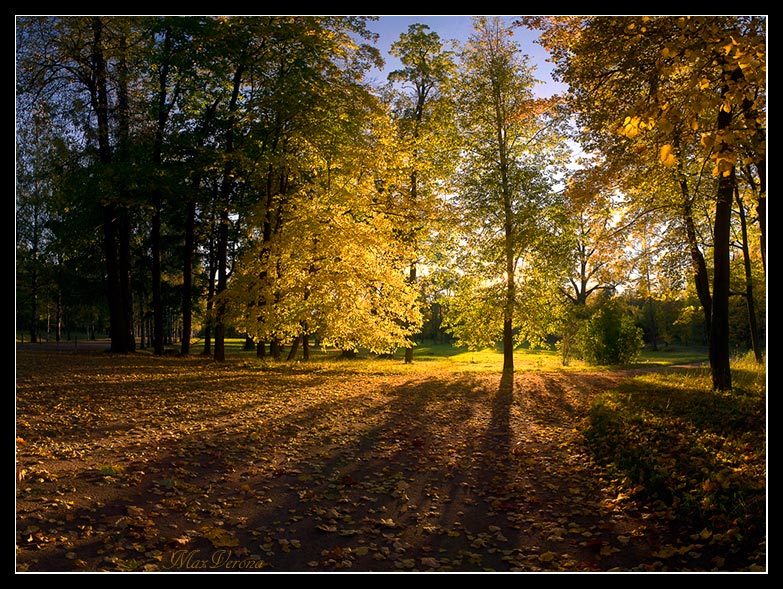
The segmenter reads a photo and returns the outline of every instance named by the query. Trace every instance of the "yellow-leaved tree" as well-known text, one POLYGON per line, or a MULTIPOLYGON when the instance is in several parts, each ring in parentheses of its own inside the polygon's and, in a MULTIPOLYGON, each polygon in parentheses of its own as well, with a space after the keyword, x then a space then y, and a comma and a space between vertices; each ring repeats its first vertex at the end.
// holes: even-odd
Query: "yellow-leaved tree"
POLYGON ((541 43, 552 53, 557 78, 569 85, 569 103, 576 118, 580 141, 586 150, 600 152, 608 165, 627 178, 628 185, 638 184, 640 171, 659 175, 667 186, 671 211, 677 209, 693 262, 696 289, 708 320, 713 387, 720 390, 732 388, 729 361, 729 279, 732 200, 736 190, 748 192, 755 201, 760 233, 760 256, 765 259, 766 203, 766 19, 759 16, 677 17, 592 17, 570 16, 566 17, 532 17, 521 19, 530 27, 541 31, 541 43), (708 243, 712 250, 712 293, 709 292, 708 269, 699 249, 697 206, 708 201, 712 209, 708 243))
POLYGON ((383 186, 388 163, 382 155, 388 153, 392 136, 386 120, 378 112, 364 120, 365 128, 351 140, 332 145, 311 144, 307 153, 308 181, 287 198, 280 211, 279 228, 266 239, 257 231, 251 231, 246 251, 227 292, 232 323, 257 341, 292 342, 292 357, 301 342, 306 359, 311 336, 323 345, 353 352, 363 348, 375 353, 389 353, 412 344, 411 336, 419 330, 422 320, 415 286, 406 278, 411 256, 407 242, 401 239, 379 186, 383 186))

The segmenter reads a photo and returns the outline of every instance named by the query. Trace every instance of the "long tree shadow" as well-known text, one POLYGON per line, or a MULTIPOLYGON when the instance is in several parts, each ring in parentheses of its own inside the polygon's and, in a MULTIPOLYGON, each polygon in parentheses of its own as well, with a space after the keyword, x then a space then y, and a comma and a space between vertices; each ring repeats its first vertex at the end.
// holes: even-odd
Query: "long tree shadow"
POLYGON ((514 374, 509 372, 504 372, 501 377, 498 389, 493 397, 491 416, 486 438, 486 443, 497 453, 507 453, 510 449, 512 437, 511 426, 511 408, 514 398, 514 374))

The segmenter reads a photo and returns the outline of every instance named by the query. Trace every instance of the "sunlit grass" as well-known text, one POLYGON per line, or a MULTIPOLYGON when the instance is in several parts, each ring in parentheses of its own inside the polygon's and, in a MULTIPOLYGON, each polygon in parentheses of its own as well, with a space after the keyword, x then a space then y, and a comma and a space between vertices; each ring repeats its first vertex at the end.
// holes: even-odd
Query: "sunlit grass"
MULTIPOLYGON (((288 346, 284 349, 280 360, 274 361, 268 353, 264 358, 257 358, 255 349, 244 349, 244 340, 240 338, 227 338, 225 343, 226 355, 229 360, 242 361, 248 366, 256 365, 263 369, 279 371, 302 370, 316 371, 329 370, 398 374, 403 373, 417 374, 432 371, 480 372, 501 372, 503 367, 503 354, 499 348, 488 348, 481 350, 471 350, 446 344, 422 343, 414 346, 413 364, 404 364, 405 351, 401 349, 390 355, 377 355, 361 349, 354 358, 344 358, 340 350, 326 349, 319 346, 310 345, 310 359, 306 362, 302 360, 302 353, 300 348, 295 359, 287 362, 288 346)), ((658 351, 645 350, 633 365, 619 367, 593 366, 581 360, 571 359, 567 367, 563 365, 560 353, 556 350, 540 349, 516 349, 514 356, 515 371, 572 371, 670 365, 705 362, 707 355, 702 348, 678 348, 658 351)), ((200 355, 203 349, 203 342, 195 342, 191 354, 200 355)))

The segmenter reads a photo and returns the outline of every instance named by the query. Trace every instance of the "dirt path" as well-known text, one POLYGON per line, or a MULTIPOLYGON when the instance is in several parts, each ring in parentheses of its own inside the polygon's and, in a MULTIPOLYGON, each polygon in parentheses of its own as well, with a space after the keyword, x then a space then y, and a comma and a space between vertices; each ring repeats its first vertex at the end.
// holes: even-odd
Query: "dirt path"
POLYGON ((17 383, 17 464, 22 476, 17 489, 17 571, 224 571, 299 572, 330 571, 511 571, 710 570, 709 555, 662 555, 661 550, 684 542, 665 513, 642 509, 617 490, 586 453, 580 431, 594 395, 630 377, 630 373, 517 373, 512 382, 497 375, 453 374, 412 375, 299 373, 285 375, 171 359, 140 358, 129 363, 101 353, 82 366, 79 354, 58 353, 45 359, 22 356, 17 383))

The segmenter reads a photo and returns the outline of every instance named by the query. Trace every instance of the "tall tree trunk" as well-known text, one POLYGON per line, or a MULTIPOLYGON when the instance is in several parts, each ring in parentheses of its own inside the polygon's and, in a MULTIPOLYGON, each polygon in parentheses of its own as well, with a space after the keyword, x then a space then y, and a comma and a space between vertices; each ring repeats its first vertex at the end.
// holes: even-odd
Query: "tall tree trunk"
POLYGON ((153 193, 153 212, 150 237, 152 254, 152 271, 151 275, 152 281, 153 331, 153 354, 158 355, 163 355, 164 349, 163 316, 161 284, 161 200, 160 191, 156 189, 153 193))
MULTIPOLYGON (((152 250, 152 284, 153 306, 154 336, 153 349, 155 355, 163 355, 165 341, 161 286, 162 276, 161 222, 162 202, 162 192, 159 187, 155 187, 152 192, 153 213, 150 238, 152 250)), ((170 110, 168 103, 168 76, 170 66, 169 62, 171 54, 171 32, 168 27, 164 32, 162 59, 158 72, 157 119, 152 155, 153 164, 160 170, 163 162, 163 146, 165 130, 170 110)))
MULTIPOLYGON (((729 335, 730 256, 730 234, 731 206, 734 192, 735 170, 733 166, 727 175, 720 173, 717 187, 713 234, 714 244, 713 250, 714 254, 713 263, 714 270, 713 285, 713 297, 709 352, 713 389, 718 390, 730 390, 732 386, 730 364, 729 335)), ((718 117, 717 128, 719 132, 728 128, 731 122, 731 113, 720 110, 718 117)), ((722 149, 728 151, 730 146, 723 145, 722 149)))
POLYGON ((751 263, 748 240, 746 217, 742 200, 737 187, 735 185, 735 199, 738 206, 738 212, 740 221, 742 238, 742 246, 744 265, 746 284, 745 298, 748 312, 748 317, 752 348, 755 356, 755 361, 759 364, 763 364, 763 359, 762 352, 760 348, 757 322, 755 301, 753 293, 753 281, 751 267, 751 263))
POLYGON ((231 195, 233 188, 233 165, 231 158, 234 151, 234 118, 245 67, 243 63, 240 63, 234 73, 233 80, 232 94, 228 108, 228 118, 224 152, 227 157, 223 172, 223 177, 220 189, 219 200, 220 212, 218 230, 218 274, 216 294, 219 299, 215 307, 215 343, 214 360, 219 361, 225 361, 225 317, 226 307, 225 302, 220 297, 227 287, 228 244, 230 219, 229 215, 229 207, 231 195))
MULTIPOLYGON (((122 312, 125 317, 126 331, 125 336, 127 340, 126 345, 128 351, 135 351, 136 347, 131 279, 131 225, 129 204, 118 206, 118 247, 122 312)), ((126 166, 130 163, 130 106, 128 89, 129 77, 127 58, 127 40, 123 32, 118 39, 119 49, 117 71, 118 76, 117 93, 117 108, 118 120, 117 143, 117 159, 126 166)), ((119 189, 124 201, 130 203, 131 198, 127 183, 124 178, 120 185, 119 189)))
POLYGON ((760 182, 758 203, 756 209, 759 222, 760 232, 760 247, 764 271, 766 274, 766 216, 766 165, 766 161, 764 161, 758 166, 760 182))
POLYGON ((221 210, 218 225, 217 264, 217 281, 215 293, 217 300, 214 306, 214 359, 221 362, 225 360, 225 301, 219 296, 225 291, 227 284, 228 230, 230 220, 227 205, 224 205, 221 210))
POLYGON ((206 356, 212 356, 212 337, 214 322, 214 300, 216 289, 217 255, 216 252, 216 225, 215 212, 218 188, 216 182, 213 186, 212 209, 210 215, 210 232, 208 262, 208 287, 205 318, 204 335, 204 346, 202 354, 206 356))
POLYGON ((696 236, 696 226, 693 220, 693 210, 691 204, 691 200, 686 196, 683 217, 685 224, 685 231, 688 238, 688 249, 691 255, 691 261, 693 265, 693 280, 696 287, 696 295, 698 296, 704 316, 704 325, 708 341, 710 333, 710 324, 712 321, 712 296, 710 293, 710 278, 707 272, 707 264, 701 251, 698 240, 696 236))
POLYGON ((33 214, 33 228, 30 272, 31 290, 30 333, 31 343, 38 343, 38 291, 39 287, 38 283, 39 243, 39 220, 38 207, 35 206, 33 214))
POLYGON ((183 282, 182 305, 182 326, 183 332, 180 350, 180 355, 188 355, 190 351, 190 343, 192 332, 193 262, 194 256, 195 234, 196 200, 194 195, 188 202, 186 208, 186 216, 183 258, 183 282))
MULTIPOLYGON (((409 276, 409 280, 412 285, 415 285, 417 280, 417 268, 415 263, 410 264, 409 276)), ((413 362, 413 346, 411 346, 406 348, 405 353, 405 357, 404 361, 407 365, 413 362)))
POLYGON ((694 282, 698 298, 701 304, 705 322, 706 335, 709 341, 710 326, 712 317, 712 297, 710 291, 709 277, 704 257, 699 246, 692 210, 692 200, 689 195, 687 181, 683 178, 680 183, 683 200, 683 218, 686 229, 687 241, 693 268, 694 282))
POLYGON ((503 373, 514 373, 514 340, 513 335, 514 309, 516 302, 515 262, 515 229, 513 220, 512 201, 511 191, 507 177, 508 169, 506 161, 505 146, 501 138, 500 131, 498 135, 501 145, 501 174, 504 210, 505 248, 506 276, 506 294, 503 312, 503 373))
MULTIPOLYGON (((190 353, 190 342, 192 334, 193 294, 193 268, 195 248, 195 236, 197 201, 202 183, 202 175, 198 170, 190 188, 191 193, 186 205, 186 215, 183 258, 183 283, 182 306, 183 335, 181 344, 180 355, 186 355, 190 353)), ((197 144, 196 153, 203 147, 208 129, 214 119, 220 99, 218 98, 207 108, 202 122, 200 135, 197 144)))
POLYGON ((506 294, 503 312, 503 373, 514 373, 514 355, 513 320, 514 307, 516 300, 516 290, 515 277, 513 224, 511 218, 511 207, 510 196, 505 199, 505 212, 506 216, 505 227, 506 237, 505 235, 506 279, 506 294))
MULTIPOLYGON (((109 329, 112 353, 128 353, 128 325, 123 303, 121 272, 118 255, 118 218, 116 201, 112 198, 103 198, 102 215, 107 295, 110 319, 109 329)), ((108 167, 112 162, 112 151, 110 139, 108 83, 106 62, 103 51, 103 19, 97 16, 92 19, 93 44, 91 58, 94 77, 90 90, 92 106, 96 116, 97 126, 98 158, 101 166, 108 167)))

